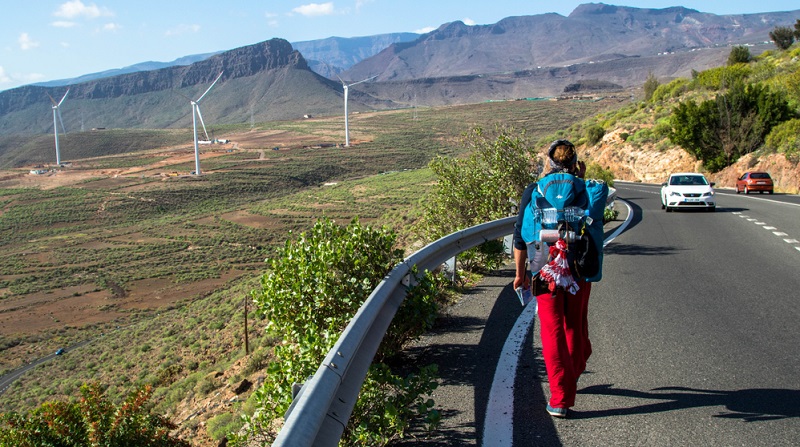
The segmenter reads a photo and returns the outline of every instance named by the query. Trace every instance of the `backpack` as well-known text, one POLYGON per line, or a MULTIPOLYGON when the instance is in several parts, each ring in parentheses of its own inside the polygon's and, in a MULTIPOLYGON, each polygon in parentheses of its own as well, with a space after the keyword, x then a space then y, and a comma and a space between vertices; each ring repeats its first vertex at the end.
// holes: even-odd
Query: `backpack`
MULTIPOLYGON (((554 230, 563 236, 570 230, 574 233, 575 238, 568 238, 567 261, 573 278, 590 282, 598 282, 602 277, 603 239, 603 217, 609 188, 604 182, 592 180, 584 180, 567 173, 559 172, 547 175, 538 181, 532 193, 530 202, 524 211, 521 236, 529 247, 529 254, 533 250, 540 253, 547 242, 541 239, 542 230, 548 230, 551 236, 554 230)), ((536 265, 533 269, 539 270, 542 265, 536 265)))

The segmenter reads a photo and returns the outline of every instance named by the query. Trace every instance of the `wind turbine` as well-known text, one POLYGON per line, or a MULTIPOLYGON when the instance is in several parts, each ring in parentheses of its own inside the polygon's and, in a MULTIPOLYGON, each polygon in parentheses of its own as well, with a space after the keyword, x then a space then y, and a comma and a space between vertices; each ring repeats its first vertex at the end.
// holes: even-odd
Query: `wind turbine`
POLYGON ((377 77, 377 75, 360 81, 349 84, 345 83, 337 74, 337 76, 342 83, 344 91, 344 105, 345 127, 345 147, 350 147, 349 132, 348 104, 348 95, 349 87, 354 85, 368 81, 377 77))
POLYGON ((195 162, 196 167, 195 174, 199 176, 201 174, 200 167, 199 153, 197 129, 197 117, 200 121, 207 141, 208 137, 199 106, 199 102, 204 98, 222 76, 223 72, 221 72, 218 76, 203 94, 196 100, 190 100, 192 108, 193 130, 194 140, 195 162))
POLYGON ((56 164, 60 165, 61 163, 59 147, 58 130, 57 126, 59 121, 61 122, 62 130, 66 133, 59 107, 63 102, 66 98, 69 92, 68 88, 64 95, 60 101, 56 102, 52 96, 48 94, 48 96, 53 104, 52 108, 53 112, 54 132, 55 143, 56 159, 56 164))

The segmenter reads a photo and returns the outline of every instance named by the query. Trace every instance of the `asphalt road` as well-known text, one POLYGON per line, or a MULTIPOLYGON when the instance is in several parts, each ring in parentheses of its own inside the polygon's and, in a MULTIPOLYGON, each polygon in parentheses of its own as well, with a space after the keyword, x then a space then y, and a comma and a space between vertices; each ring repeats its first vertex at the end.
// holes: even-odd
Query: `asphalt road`
MULTIPOLYGON (((9 372, 1 377, 0 378, 0 395, 4 393, 16 380, 21 378, 26 373, 38 366, 52 360, 60 358, 54 353, 35 360, 29 363, 9 372)), ((71 351, 92 342, 94 340, 86 340, 64 349, 63 355, 67 355, 71 351)), ((54 367, 58 367, 56 364, 54 367)))
POLYGON ((434 330, 409 350, 410 362, 439 364, 442 383, 434 398, 443 411, 442 427, 433 437, 409 440, 408 445, 559 446, 673 446, 677 445, 752 446, 800 445, 800 291, 800 197, 780 195, 737 195, 730 190, 717 190, 718 207, 715 213, 693 211, 663 212, 660 205, 658 185, 617 182, 618 197, 631 205, 631 224, 605 248, 604 280, 594 286, 590 303, 590 332, 594 353, 580 382, 576 405, 566 420, 552 418, 543 410, 549 393, 540 352, 538 322, 525 313, 511 288, 512 265, 489 276, 475 290, 464 296, 434 330))

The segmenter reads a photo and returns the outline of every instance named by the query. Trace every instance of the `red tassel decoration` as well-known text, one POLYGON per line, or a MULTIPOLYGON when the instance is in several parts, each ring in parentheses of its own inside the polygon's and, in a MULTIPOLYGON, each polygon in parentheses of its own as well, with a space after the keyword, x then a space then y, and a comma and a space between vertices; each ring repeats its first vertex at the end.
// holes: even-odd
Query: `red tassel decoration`
POLYGON ((550 246, 550 262, 543 267, 540 272, 540 277, 548 283, 548 287, 551 292, 555 292, 557 287, 561 287, 569 293, 575 295, 580 288, 571 274, 568 264, 566 255, 567 245, 563 238, 559 238, 555 244, 550 246))

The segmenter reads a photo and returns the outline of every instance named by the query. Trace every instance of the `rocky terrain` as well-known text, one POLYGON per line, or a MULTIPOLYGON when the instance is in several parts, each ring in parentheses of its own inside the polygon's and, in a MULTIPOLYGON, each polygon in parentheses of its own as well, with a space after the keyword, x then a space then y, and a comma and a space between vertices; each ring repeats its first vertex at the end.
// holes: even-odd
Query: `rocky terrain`
MULTIPOLYGON (((650 183, 659 183, 665 180, 670 173, 683 171, 690 172, 704 172, 701 164, 692 156, 684 150, 678 147, 660 151, 649 144, 639 148, 624 142, 620 135, 623 131, 617 130, 605 135, 601 143, 596 146, 583 149, 585 157, 594 161, 611 170, 617 179, 621 180, 650 183)), ((710 181, 716 182, 716 187, 733 188, 736 180, 743 172, 755 170, 769 172, 773 178, 776 192, 796 194, 800 193, 800 164, 787 159, 783 154, 767 154, 751 153, 742 157, 733 165, 717 173, 706 175, 710 181)))

